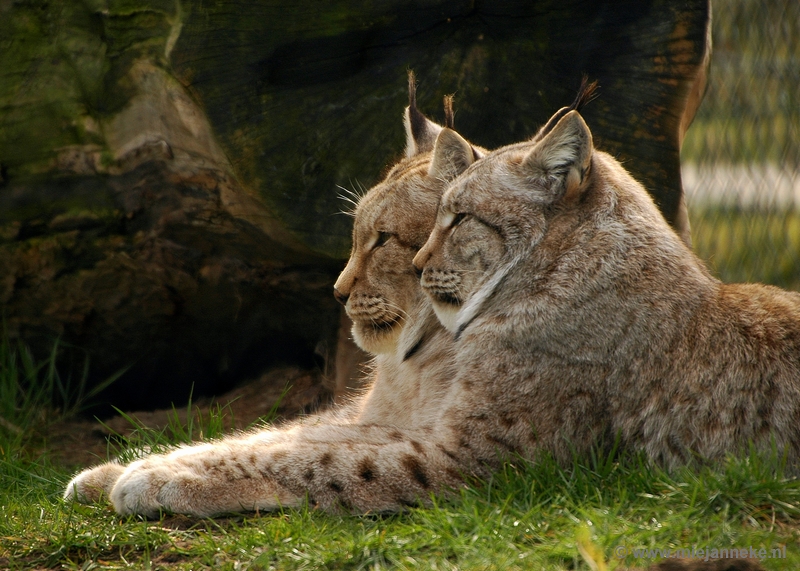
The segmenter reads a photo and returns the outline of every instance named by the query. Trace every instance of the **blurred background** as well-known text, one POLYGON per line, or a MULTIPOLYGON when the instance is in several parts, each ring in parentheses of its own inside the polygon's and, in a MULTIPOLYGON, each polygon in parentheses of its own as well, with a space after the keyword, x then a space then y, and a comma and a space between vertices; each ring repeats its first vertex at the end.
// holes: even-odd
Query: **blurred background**
POLYGON ((760 281, 800 291, 800 3, 795 0, 712 0, 712 54, 707 91, 692 125, 688 130, 681 151, 682 173, 689 211, 694 249, 725 282, 760 281))

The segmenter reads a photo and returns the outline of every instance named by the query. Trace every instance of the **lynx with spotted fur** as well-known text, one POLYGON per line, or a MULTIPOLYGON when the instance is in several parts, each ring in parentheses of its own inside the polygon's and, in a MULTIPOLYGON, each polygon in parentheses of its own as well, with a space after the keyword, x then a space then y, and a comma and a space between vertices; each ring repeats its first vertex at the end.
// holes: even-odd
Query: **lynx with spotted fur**
POLYGON ((701 460, 712 460, 756 446, 758 450, 785 452, 795 468, 800 446, 800 294, 756 284, 725 285, 713 277, 664 220, 648 194, 612 156, 594 149, 590 132, 579 113, 571 111, 540 139, 500 148, 472 166, 451 184, 442 199, 433 233, 414 261, 441 321, 458 338, 456 356, 465 414, 452 428, 467 438, 459 445, 474 451, 493 447, 534 457, 538 450, 550 450, 562 463, 598 444, 619 442, 624 449, 644 451, 653 461, 669 467, 701 460))
POLYGON ((136 513, 153 516, 163 510, 200 516, 300 505, 304 501, 326 509, 356 512, 394 511, 429 498, 429 494, 459 486, 466 466, 450 449, 457 447, 458 435, 439 431, 440 417, 453 389, 452 337, 437 321, 427 298, 421 290, 411 262, 433 227, 437 205, 446 184, 484 152, 468 143, 454 131, 431 122, 416 110, 413 75, 410 79, 410 104, 405 116, 407 135, 406 158, 393 167, 383 182, 371 189, 356 207, 351 258, 335 285, 335 293, 354 323, 353 334, 360 347, 376 355, 373 385, 361 399, 334 412, 318 415, 282 429, 263 430, 206 444, 182 447, 168 454, 148 456, 127 466, 111 462, 80 473, 67 486, 65 498, 94 502, 106 494, 120 514, 136 513))

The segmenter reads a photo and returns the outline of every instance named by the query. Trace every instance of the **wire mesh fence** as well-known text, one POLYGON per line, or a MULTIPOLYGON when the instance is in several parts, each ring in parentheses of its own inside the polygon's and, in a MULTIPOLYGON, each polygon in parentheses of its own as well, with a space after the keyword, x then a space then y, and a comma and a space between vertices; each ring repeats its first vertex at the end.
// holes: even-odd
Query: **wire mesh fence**
POLYGON ((686 136, 682 151, 682 168, 695 250, 724 281, 761 281, 800 291, 800 3, 796 0, 712 0, 712 54, 706 95, 686 136))

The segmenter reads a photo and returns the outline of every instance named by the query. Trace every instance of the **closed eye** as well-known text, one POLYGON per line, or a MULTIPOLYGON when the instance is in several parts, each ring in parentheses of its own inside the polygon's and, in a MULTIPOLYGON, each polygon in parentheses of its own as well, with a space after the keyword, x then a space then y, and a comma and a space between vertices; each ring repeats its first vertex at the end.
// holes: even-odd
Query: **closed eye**
POLYGON ((451 223, 451 227, 455 227, 457 226, 464 221, 467 216, 467 214, 462 212, 455 215, 451 223))
POLYGON ((387 232, 378 232, 378 237, 373 246, 373 248, 377 248, 383 246, 393 235, 387 232))

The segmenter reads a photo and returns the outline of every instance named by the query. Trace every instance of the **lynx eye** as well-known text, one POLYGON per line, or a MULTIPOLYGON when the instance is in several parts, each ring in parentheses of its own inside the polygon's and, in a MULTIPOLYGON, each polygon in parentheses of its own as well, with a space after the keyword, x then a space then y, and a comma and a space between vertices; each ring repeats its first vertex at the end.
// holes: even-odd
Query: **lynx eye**
POLYGON ((455 214, 451 223, 451 227, 455 227, 462 223, 466 218, 468 214, 461 212, 463 213, 459 213, 455 214))
POLYGON ((383 246, 392 236, 392 234, 387 232, 382 232, 378 231, 378 236, 372 248, 377 248, 383 246))

